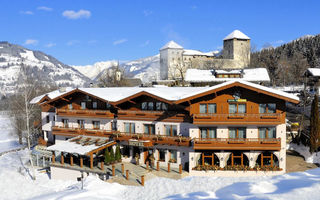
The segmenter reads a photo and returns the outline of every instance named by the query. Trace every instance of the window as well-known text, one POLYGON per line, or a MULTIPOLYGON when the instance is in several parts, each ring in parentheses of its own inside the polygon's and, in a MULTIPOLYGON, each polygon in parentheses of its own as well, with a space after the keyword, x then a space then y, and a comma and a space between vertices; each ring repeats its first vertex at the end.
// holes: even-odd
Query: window
POLYGON ((111 128, 113 131, 117 131, 117 123, 118 122, 114 121, 112 122, 111 123, 111 128))
POLYGON ((111 106, 107 101, 106 105, 106 109, 110 109, 111 107, 111 106))
POLYGON ((50 121, 50 116, 48 114, 46 117, 46 123, 49 123, 50 121))
POLYGON ((93 124, 93 128, 96 129, 100 129, 100 121, 93 121, 92 124, 93 124))
POLYGON ((257 159, 256 164, 262 167, 265 166, 270 166, 272 167, 279 166, 279 162, 277 157, 273 154, 269 152, 264 152, 259 155, 257 159))
POLYGON ((216 128, 214 127, 210 127, 208 128, 200 128, 200 134, 201 138, 216 138, 216 128))
POLYGON ((81 109, 86 109, 86 102, 81 102, 81 109))
POLYGON ((156 110, 159 110, 157 111, 162 110, 162 102, 156 102, 156 110))
POLYGON ((144 134, 154 135, 155 133, 155 125, 153 124, 144 124, 144 134))
POLYGON ((80 129, 84 129, 84 127, 85 121, 83 120, 78 120, 78 126, 80 129))
POLYGON ((246 104, 241 104, 231 103, 233 104, 229 104, 229 113, 246 113, 246 104))
POLYGON ((167 136, 177 136, 177 126, 175 125, 165 125, 165 132, 167 136))
POLYGON ((263 139, 266 138, 276 138, 276 128, 274 127, 260 127, 259 130, 259 138, 263 139))
POLYGON ((229 138, 246 138, 246 128, 229 128, 229 138))
POLYGON ((127 133, 135 133, 135 123, 124 123, 125 131, 127 133))
POLYGON ((200 104, 200 113, 216 113, 216 104, 200 104))
POLYGON ((217 156, 212 152, 203 152, 200 157, 199 164, 203 166, 208 165, 214 166, 213 165, 219 166, 219 160, 217 156))
POLYGON ((164 163, 165 159, 165 150, 161 149, 158 150, 159 154, 158 161, 163 161, 164 163))
POLYGON ((259 104, 259 113, 276 113, 276 104, 274 103, 271 103, 267 104, 259 104))
POLYGON ((175 150, 169 150, 170 156, 169 162, 174 163, 178 162, 177 161, 177 151, 175 150))
POLYGON ((93 109, 97 109, 97 102, 92 102, 92 107, 93 109))
POLYGON ((148 109, 147 104, 149 103, 145 102, 142 102, 141 109, 143 110, 147 110, 148 109))
POLYGON ((231 166, 238 165, 245 166, 249 166, 249 161, 247 157, 243 152, 235 151, 236 152, 231 152, 231 153, 227 162, 227 165, 231 166))
POLYGON ((148 102, 148 110, 154 110, 154 103, 152 102, 148 102))
POLYGON ((74 109, 73 108, 72 103, 68 104, 69 111, 70 110, 74 109))
POLYGON ((68 128, 68 119, 62 119, 63 127, 68 128))

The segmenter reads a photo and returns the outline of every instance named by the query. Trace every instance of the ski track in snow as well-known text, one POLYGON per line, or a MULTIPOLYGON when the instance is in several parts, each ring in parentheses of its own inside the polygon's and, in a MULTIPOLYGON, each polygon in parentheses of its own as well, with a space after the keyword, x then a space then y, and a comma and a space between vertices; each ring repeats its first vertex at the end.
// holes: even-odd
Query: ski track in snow
MULTIPOLYGON (((51 180, 46 173, 36 172, 37 179, 33 181, 28 174, 28 169, 25 167, 28 159, 28 150, 23 150, 16 152, 8 153, 0 157, 0 199, 6 200, 25 199, 51 200, 106 199, 110 200, 119 199, 143 199, 150 200, 155 199, 178 200, 182 199, 186 200, 201 199, 234 199, 238 200, 247 199, 261 199, 284 200, 319 199, 320 193, 320 168, 309 170, 305 172, 292 173, 271 177, 188 177, 178 180, 157 177, 153 179, 146 181, 144 187, 138 186, 126 186, 115 183, 110 183, 102 181, 96 177, 92 176, 87 177, 84 182, 84 190, 81 190, 81 183, 74 181, 51 180)), ((0 138, 0 150, 8 142, 15 141, 10 134, 10 126, 8 118, 0 115, 0 126, 2 130, 6 127, 9 131, 3 131, 0 138)))

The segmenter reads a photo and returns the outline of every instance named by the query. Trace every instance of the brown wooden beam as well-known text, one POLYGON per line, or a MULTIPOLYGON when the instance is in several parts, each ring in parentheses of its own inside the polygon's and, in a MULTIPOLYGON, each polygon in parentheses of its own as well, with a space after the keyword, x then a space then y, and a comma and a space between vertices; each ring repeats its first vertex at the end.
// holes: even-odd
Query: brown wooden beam
POLYGON ((63 152, 61 152, 61 164, 64 165, 64 159, 63 152))
POLYGON ((70 165, 73 166, 73 155, 71 153, 70 158, 70 165))
POLYGON ((83 168, 83 158, 84 157, 80 156, 80 167, 83 168))
POLYGON ((93 154, 90 154, 90 168, 93 169, 93 154))
POLYGON ((55 163, 55 152, 52 152, 52 161, 50 162, 55 163))

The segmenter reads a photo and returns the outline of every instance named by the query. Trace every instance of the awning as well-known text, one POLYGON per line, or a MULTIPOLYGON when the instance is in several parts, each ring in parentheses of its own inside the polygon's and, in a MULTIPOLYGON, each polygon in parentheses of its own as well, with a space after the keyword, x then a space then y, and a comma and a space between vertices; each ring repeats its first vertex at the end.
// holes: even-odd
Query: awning
POLYGON ((66 152, 67 153, 83 155, 87 155, 95 153, 108 147, 116 144, 116 142, 114 141, 110 141, 109 138, 104 137, 88 136, 78 136, 69 139, 65 141, 61 141, 56 144, 51 146, 47 148, 47 150, 54 151, 66 152))

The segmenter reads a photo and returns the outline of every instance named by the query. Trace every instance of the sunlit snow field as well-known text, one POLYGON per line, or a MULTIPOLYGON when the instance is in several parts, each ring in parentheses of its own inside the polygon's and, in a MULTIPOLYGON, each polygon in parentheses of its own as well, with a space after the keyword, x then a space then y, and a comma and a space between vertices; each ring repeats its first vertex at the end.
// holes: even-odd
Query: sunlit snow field
MULTIPOLYGON (((0 156, 0 199, 44 199, 49 200, 98 199, 191 199, 276 199, 283 199, 287 200, 296 199, 319 199, 320 195, 320 168, 315 169, 304 172, 286 174, 281 176, 267 177, 234 178, 226 177, 188 177, 178 180, 162 178, 155 178, 145 182, 145 187, 137 186, 125 186, 114 183, 110 183, 104 182, 94 176, 89 176, 85 181, 84 186, 84 190, 81 190, 81 184, 74 181, 69 181, 51 180, 46 173, 37 172, 37 179, 32 181, 25 166, 27 159, 27 150, 17 151, 0 156)), ((0 139, 0 147, 1 151, 19 147, 16 142, 18 140, 13 140, 7 132, 3 130, 0 139)), ((0 117, 0 123, 2 128, 10 129, 9 121, 4 116, 0 117)))

